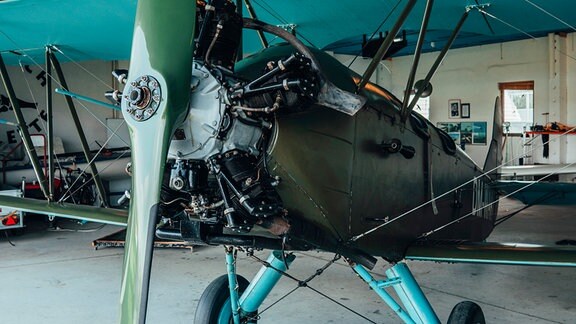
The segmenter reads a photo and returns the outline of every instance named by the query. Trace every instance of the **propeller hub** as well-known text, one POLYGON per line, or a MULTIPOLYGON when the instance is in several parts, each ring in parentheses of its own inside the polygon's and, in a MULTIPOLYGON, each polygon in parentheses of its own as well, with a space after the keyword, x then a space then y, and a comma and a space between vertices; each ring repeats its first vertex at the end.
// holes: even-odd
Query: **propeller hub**
POLYGON ((154 77, 145 75, 131 82, 124 92, 124 98, 127 103, 125 110, 135 121, 143 121, 148 119, 153 116, 159 107, 162 95, 160 85, 158 81, 154 77))
POLYGON ((137 105, 141 104, 143 100, 142 101, 143 93, 143 89, 141 88, 136 88, 134 89, 133 89, 129 95, 130 95, 130 103, 133 105, 137 105))

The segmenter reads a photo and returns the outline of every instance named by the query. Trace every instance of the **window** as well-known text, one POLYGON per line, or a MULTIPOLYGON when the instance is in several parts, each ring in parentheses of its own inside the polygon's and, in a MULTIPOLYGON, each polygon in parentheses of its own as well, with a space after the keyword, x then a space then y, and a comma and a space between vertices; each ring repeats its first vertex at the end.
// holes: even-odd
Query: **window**
POLYGON ((534 118, 534 81, 523 81, 519 82, 499 83, 499 87, 501 94, 502 104, 504 111, 504 121, 510 128, 504 130, 512 134, 520 134, 530 129, 533 124, 534 118))
MULTIPOLYGON (((419 98, 419 99, 413 109, 413 110, 417 112, 424 117, 429 120, 429 107, 430 97, 425 97, 427 98, 419 98)), ((415 95, 411 94, 409 100, 409 102, 411 102, 415 95)))

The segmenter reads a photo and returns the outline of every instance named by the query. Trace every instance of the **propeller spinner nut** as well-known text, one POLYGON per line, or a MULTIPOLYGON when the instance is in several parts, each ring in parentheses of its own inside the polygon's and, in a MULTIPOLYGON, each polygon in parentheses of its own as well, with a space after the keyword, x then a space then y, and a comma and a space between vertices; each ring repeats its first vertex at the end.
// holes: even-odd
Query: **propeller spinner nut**
POLYGON ((130 85, 124 90, 124 98, 127 103, 125 110, 127 114, 137 121, 144 121, 153 116, 159 107, 162 95, 161 94, 161 89, 158 81, 154 77, 150 76, 144 75, 130 83, 130 85))

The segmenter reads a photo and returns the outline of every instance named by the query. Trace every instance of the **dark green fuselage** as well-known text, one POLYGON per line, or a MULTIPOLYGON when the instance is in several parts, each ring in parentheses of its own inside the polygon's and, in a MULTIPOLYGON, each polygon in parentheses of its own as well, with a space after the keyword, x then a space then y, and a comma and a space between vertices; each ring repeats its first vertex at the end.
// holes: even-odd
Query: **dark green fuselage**
MULTIPOLYGON (((472 212, 475 192, 478 199, 483 187, 479 183, 489 181, 488 176, 477 180, 476 185, 470 180, 482 173, 475 163, 462 151, 455 147, 450 137, 420 116, 413 114, 411 121, 401 124, 399 102, 383 89, 370 85, 360 94, 368 98, 368 102, 354 117, 320 105, 313 105, 301 112, 280 114, 277 121, 278 133, 269 162, 269 171, 283 179, 278 189, 290 218, 297 218, 314 224, 340 242, 345 242, 370 254, 396 260, 403 258, 406 247, 423 235, 472 212), (387 151, 381 145, 394 140, 414 150, 413 157, 387 151), (402 217, 353 242, 347 241, 401 215, 402 217), (452 190, 467 182, 464 186, 429 203, 432 199, 452 190), (424 204, 420 209, 405 213, 424 204)), ((436 240, 453 240, 476 241, 485 239, 492 230, 496 208, 490 206, 427 237, 436 240)), ((326 77, 341 89, 353 92, 355 88, 354 74, 327 54, 314 52, 326 77)), ((252 71, 258 71, 264 62, 276 59, 290 53, 287 45, 269 49, 240 63, 236 70, 240 75, 249 76, 252 71)), ((475 201, 478 209, 494 199, 485 189, 484 201, 475 201)))

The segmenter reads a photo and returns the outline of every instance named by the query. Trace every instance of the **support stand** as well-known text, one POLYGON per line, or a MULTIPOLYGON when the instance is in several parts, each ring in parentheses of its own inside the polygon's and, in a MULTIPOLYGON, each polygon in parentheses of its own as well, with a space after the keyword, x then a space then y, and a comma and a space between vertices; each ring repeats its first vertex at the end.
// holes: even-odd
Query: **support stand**
POLYGON ((374 290, 391 309, 395 311, 400 318, 406 323, 440 323, 439 319, 428 301, 405 263, 398 263, 386 271, 387 280, 375 280, 372 276, 363 266, 351 263, 351 266, 356 273, 374 290), (384 288, 393 287, 405 309, 400 306, 384 288))

